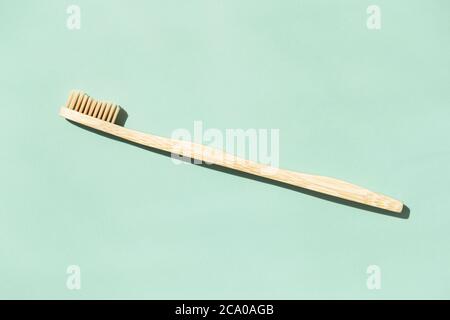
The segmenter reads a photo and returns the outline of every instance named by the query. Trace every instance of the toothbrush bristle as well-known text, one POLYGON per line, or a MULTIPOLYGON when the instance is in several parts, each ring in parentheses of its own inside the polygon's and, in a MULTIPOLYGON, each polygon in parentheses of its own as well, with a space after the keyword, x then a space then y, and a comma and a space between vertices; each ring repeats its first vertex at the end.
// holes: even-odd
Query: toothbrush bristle
POLYGON ((67 108, 81 113, 110 123, 115 123, 120 110, 120 107, 114 103, 102 101, 98 101, 89 96, 81 91, 71 91, 68 99, 66 103, 67 108))

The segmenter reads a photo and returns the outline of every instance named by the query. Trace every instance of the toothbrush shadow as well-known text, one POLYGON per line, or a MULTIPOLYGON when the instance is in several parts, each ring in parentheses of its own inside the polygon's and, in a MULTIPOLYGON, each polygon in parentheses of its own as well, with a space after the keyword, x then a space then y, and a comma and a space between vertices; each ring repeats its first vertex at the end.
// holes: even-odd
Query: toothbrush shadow
MULTIPOLYGON (((362 204, 317 192, 303 188, 291 185, 281 182, 258 176, 213 164, 195 164, 198 166, 248 179, 251 179, 256 181, 273 185, 308 195, 339 204, 359 209, 397 218, 405 219, 409 219, 410 213, 410 209, 404 204, 402 212, 396 213, 386 210, 362 204)), ((97 130, 69 120, 69 122, 90 132, 121 142, 168 157, 171 157, 171 153, 151 147, 141 145, 97 130)), ((128 117, 128 115, 122 107, 115 123, 123 127, 128 117)), ((186 162, 191 163, 190 158, 186 162)))

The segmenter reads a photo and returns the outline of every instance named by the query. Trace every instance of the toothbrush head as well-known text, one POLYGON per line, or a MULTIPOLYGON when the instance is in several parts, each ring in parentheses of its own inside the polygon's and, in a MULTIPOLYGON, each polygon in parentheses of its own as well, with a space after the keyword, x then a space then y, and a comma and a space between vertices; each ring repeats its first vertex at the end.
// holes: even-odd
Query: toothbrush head
POLYGON ((114 124, 116 122, 118 115, 121 110, 119 106, 111 102, 98 101, 89 96, 82 91, 72 90, 69 95, 68 99, 65 106, 66 108, 80 113, 88 116, 114 124))

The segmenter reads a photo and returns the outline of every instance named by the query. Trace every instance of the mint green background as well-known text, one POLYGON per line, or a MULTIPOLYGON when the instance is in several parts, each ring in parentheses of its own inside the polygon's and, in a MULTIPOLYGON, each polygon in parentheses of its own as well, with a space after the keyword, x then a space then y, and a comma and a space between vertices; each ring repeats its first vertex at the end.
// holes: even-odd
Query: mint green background
POLYGON ((283 299, 316 298, 450 298, 450 150, 449 1, 274 0, 156 1, 72 1, 82 7, 82 29, 76 32, 66 29, 66 7, 73 2, 55 1, 1 1, 0 6, 0 89, 2 122, 0 126, 0 298, 148 298, 152 299, 181 298, 270 298, 283 299), (193 120, 202 120, 206 128, 280 128, 280 166, 289 169, 338 177, 403 200, 411 210, 409 219, 400 219, 333 203, 279 187, 191 165, 175 166, 168 158, 82 130, 56 115, 72 88, 82 89, 97 98, 111 100, 124 106, 129 114, 128 127, 169 137, 176 127, 192 130, 193 120), (366 27, 366 7, 372 3, 382 7, 382 30, 370 32, 366 27), (82 267, 82 290, 73 292, 66 288, 66 268, 73 263, 82 267), (368 291, 366 268, 372 264, 382 267, 382 290, 368 291))

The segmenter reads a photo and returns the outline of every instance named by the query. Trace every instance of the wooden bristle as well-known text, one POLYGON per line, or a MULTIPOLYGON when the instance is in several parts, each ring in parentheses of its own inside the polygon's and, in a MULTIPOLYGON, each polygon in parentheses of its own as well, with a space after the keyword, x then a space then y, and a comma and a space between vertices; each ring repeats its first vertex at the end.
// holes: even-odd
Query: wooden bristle
POLYGON ((82 91, 72 90, 70 93, 65 106, 69 109, 79 112, 85 115, 99 119, 110 123, 114 123, 117 119, 120 109, 120 107, 112 102, 98 101, 92 98, 83 92, 82 91))

